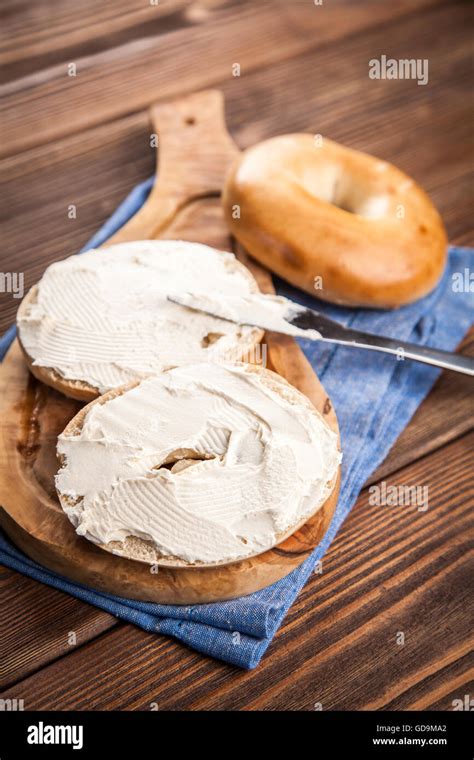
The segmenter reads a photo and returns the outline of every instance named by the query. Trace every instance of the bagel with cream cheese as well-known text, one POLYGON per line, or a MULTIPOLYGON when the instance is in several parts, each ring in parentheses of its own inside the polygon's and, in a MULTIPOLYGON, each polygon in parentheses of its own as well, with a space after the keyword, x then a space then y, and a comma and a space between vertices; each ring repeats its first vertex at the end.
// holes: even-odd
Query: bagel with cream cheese
POLYGON ((393 308, 415 301, 430 292, 440 280, 446 263, 447 239, 442 220, 427 195, 414 181, 391 164, 334 142, 307 134, 292 134, 272 138, 244 151, 231 168, 226 179, 223 201, 226 218, 233 234, 254 258, 290 283, 322 299, 342 305, 382 308, 393 308))
POLYGON ((254 365, 205 362, 172 368, 153 377, 110 391, 81 409, 58 438, 58 454, 61 466, 56 478, 56 487, 61 505, 79 535, 115 554, 147 563, 173 566, 225 564, 264 552, 285 539, 321 508, 336 486, 341 457, 338 437, 306 397, 274 372, 254 365))
POLYGON ((258 292, 258 286, 251 272, 230 253, 222 252, 201 244, 171 240, 128 242, 72 256, 49 266, 39 283, 30 290, 21 303, 17 317, 19 341, 31 372, 44 383, 73 398, 88 401, 113 388, 152 375, 166 367, 193 361, 240 360, 250 356, 263 335, 263 331, 253 327, 239 325, 201 313, 197 313, 166 299, 169 292, 191 289, 212 293, 247 294, 258 292))

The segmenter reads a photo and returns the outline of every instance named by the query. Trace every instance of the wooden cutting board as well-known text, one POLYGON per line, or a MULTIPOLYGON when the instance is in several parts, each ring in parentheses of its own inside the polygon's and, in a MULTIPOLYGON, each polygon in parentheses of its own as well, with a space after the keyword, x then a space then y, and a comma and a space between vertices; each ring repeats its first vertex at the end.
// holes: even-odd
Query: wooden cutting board
MULTIPOLYGON (((335 509, 339 488, 339 479, 333 492, 321 509, 290 537, 269 551, 245 560, 213 568, 185 568, 155 567, 114 556, 78 536, 60 507, 54 488, 54 476, 57 470, 56 437, 82 406, 39 382, 28 372, 16 339, 0 368, 0 524, 18 547, 34 560, 70 579, 103 591, 138 600, 183 604, 203 603, 228 599, 251 593, 283 577, 305 560, 324 535, 335 509)), ((146 203, 137 213, 107 244, 140 239, 173 238, 200 242, 226 250, 232 250, 232 243, 225 225, 220 204, 220 192, 228 166, 239 151, 226 130, 221 92, 210 90, 150 108, 151 139, 158 148, 157 179, 146 203)), ((338 432, 336 416, 328 397, 302 352, 292 338, 268 332, 264 338, 267 365, 308 396, 333 429, 338 432)), ((263 292, 274 292, 270 274, 238 250, 237 255, 251 269, 263 292)))

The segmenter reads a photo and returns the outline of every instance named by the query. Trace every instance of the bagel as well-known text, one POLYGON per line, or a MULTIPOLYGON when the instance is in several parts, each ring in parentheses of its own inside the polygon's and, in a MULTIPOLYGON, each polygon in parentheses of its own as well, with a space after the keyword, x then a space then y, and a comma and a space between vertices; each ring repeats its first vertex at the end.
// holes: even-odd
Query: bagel
POLYGON ((447 256, 447 238, 441 218, 426 194, 414 181, 391 164, 324 138, 320 140, 309 134, 291 134, 267 140, 243 152, 230 168, 223 193, 223 205, 227 221, 233 234, 254 258, 292 284, 324 300, 343 305, 379 308, 395 308, 421 298, 434 288, 442 276, 447 256))
POLYGON ((118 555, 151 564, 174 566, 225 564, 262 553, 292 534, 324 504, 336 485, 341 456, 337 436, 307 398, 278 375, 269 370, 249 364, 204 363, 175 367, 155 376, 108 392, 80 410, 58 438, 58 455, 61 466, 56 477, 56 487, 61 506, 79 534, 104 549, 118 555))
POLYGON ((89 401, 113 388, 160 371, 165 367, 191 361, 240 360, 250 356, 263 335, 263 331, 194 312, 167 300, 167 292, 196 288, 207 292, 251 294, 259 291, 251 272, 232 255, 200 244, 174 241, 140 241, 120 244, 72 256, 48 267, 39 283, 30 290, 20 305, 17 317, 19 341, 31 372, 40 380, 66 395, 79 400, 89 401))

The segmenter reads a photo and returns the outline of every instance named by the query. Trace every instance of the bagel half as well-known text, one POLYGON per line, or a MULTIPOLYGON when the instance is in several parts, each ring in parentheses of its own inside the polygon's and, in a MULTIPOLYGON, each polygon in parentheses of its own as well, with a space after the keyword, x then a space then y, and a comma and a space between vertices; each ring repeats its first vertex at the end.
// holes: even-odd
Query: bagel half
POLYGON ((71 420, 57 441, 61 467, 55 479, 60 503, 78 533, 109 552, 145 563, 178 567, 224 565, 262 553, 288 537, 321 508, 336 486, 340 460, 339 439, 307 398, 277 374, 261 367, 246 364, 218 365, 209 363, 167 370, 158 376, 111 391, 88 404, 71 420), (182 413, 181 418, 171 406, 174 399, 182 413))
POLYGON ((328 140, 307 134, 291 134, 270 139, 244 151, 231 168, 226 179, 223 197, 225 216, 233 234, 255 259, 292 284, 322 299, 342 305, 381 308, 395 308, 423 297, 434 288, 442 276, 447 256, 447 238, 441 218, 426 194, 414 181, 391 164, 328 140))
POLYGON ((29 368, 35 377, 69 397, 83 401, 90 401, 110 389, 159 372, 165 367, 189 361, 252 360, 255 348, 263 336, 263 331, 253 327, 236 325, 192 311, 167 300, 167 292, 194 288, 227 293, 258 293, 258 285, 249 270, 230 253, 219 251, 204 245, 182 241, 155 241, 136 241, 88 251, 78 256, 74 255, 48 267, 39 283, 28 292, 18 309, 17 320, 19 342, 29 368))

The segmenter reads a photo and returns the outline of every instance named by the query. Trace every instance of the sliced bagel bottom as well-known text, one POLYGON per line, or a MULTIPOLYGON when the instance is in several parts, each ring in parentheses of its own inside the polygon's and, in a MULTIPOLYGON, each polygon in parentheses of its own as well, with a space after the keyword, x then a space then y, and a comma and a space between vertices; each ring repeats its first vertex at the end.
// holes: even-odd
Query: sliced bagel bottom
POLYGON ((79 535, 120 556, 152 564, 180 567, 228 564, 264 552, 287 538, 321 508, 336 485, 341 456, 337 436, 305 396, 272 371, 253 365, 202 363, 168 369, 160 375, 113 390, 90 403, 73 418, 57 441, 61 467, 55 479, 60 503, 79 535))

